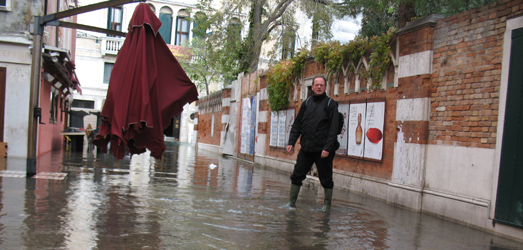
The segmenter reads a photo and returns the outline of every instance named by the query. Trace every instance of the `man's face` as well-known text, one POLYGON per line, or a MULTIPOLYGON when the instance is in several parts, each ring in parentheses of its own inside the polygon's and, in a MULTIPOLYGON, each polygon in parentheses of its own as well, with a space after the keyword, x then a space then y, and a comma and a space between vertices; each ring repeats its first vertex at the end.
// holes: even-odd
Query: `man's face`
POLYGON ((326 84, 323 78, 319 77, 317 78, 315 78, 312 86, 312 90, 315 96, 316 95, 321 95, 325 92, 326 84))

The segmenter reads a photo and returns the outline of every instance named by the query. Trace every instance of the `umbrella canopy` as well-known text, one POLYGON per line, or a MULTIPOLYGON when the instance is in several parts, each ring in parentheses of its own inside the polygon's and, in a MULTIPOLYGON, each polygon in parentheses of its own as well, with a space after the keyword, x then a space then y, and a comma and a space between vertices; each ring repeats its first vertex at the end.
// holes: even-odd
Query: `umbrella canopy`
POLYGON ((198 95, 196 87, 189 78, 169 49, 158 31, 162 23, 155 15, 147 4, 141 3, 136 8, 129 25, 129 31, 120 50, 111 75, 106 100, 101 114, 102 120, 100 132, 92 142, 106 152, 109 141, 111 150, 117 159, 122 159, 127 151, 132 154, 139 154, 145 152, 146 148, 150 150, 153 157, 160 158, 165 150, 165 145, 163 131, 170 123, 172 118, 183 111, 183 106, 198 99, 198 95))

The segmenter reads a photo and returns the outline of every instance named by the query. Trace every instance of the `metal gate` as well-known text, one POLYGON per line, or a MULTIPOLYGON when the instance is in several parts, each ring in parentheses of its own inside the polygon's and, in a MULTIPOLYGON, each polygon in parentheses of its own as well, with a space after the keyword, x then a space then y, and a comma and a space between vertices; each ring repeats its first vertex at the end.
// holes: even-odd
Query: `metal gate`
POLYGON ((523 28, 512 31, 512 42, 510 60, 508 86, 502 145, 499 177, 495 215, 495 221, 514 226, 523 228, 523 69, 523 28))

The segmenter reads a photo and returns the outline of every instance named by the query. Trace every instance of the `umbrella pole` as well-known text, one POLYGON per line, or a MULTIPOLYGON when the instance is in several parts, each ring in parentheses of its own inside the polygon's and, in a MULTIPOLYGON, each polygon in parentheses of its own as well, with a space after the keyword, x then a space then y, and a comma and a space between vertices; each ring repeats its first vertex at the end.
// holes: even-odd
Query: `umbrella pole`
POLYGON ((37 142, 38 120, 40 114, 40 110, 38 104, 39 87, 41 83, 41 75, 42 41, 43 27, 40 16, 35 16, 33 27, 33 43, 32 56, 31 73, 30 96, 29 105, 28 128, 27 160, 26 171, 27 176, 30 177, 36 174, 37 157, 37 142))

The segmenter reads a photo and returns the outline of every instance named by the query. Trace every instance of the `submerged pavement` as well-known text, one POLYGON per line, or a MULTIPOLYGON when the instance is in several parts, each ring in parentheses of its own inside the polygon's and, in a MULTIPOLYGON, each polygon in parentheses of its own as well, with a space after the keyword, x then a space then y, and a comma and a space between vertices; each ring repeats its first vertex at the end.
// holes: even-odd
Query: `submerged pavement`
POLYGON ((429 215, 419 213, 393 206, 381 201, 335 188, 331 213, 321 213, 323 190, 317 181, 308 179, 301 190, 296 209, 290 209, 283 206, 287 202, 290 183, 289 174, 230 158, 225 158, 216 153, 196 149, 194 145, 170 143, 162 161, 145 154, 129 157, 117 162, 112 155, 53 152, 39 158, 36 178, 25 178, 25 159, 8 158, 0 162, 0 207, 0 249, 366 249, 493 249, 523 249, 523 243, 505 238, 429 215))

